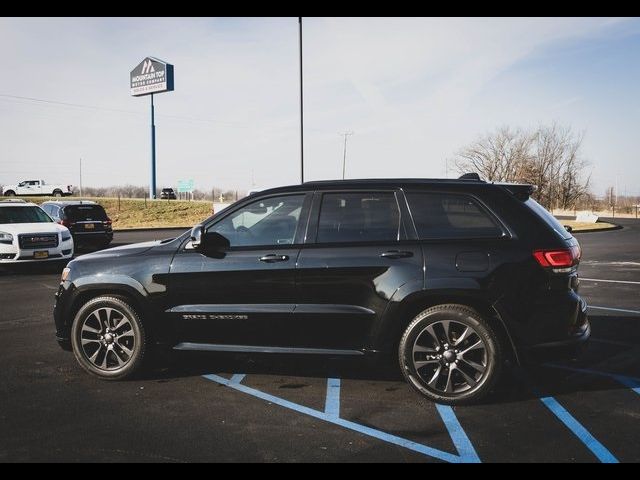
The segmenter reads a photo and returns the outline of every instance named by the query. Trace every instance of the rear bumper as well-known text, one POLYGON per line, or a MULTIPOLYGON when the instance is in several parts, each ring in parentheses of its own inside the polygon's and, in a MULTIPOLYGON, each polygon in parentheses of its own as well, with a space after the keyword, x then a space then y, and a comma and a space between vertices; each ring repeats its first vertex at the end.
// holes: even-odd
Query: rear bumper
POLYGON ((587 313, 587 305, 585 301, 577 296, 578 301, 575 310, 575 315, 568 317, 565 321, 569 320, 569 327, 566 334, 550 340, 530 345, 525 348, 528 357, 537 360, 543 360, 547 361, 552 359, 569 358, 573 358, 579 355, 585 348, 591 334, 591 327, 587 313))
POLYGON ((113 231, 101 231, 97 232, 72 232, 72 235, 76 244, 89 243, 93 243, 113 240, 113 231))

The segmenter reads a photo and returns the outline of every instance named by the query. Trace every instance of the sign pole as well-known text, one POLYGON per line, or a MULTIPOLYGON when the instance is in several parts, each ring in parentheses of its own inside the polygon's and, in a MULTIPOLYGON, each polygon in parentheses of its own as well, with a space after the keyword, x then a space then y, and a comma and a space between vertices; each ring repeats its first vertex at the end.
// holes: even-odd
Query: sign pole
POLYGON ((151 175, 150 194, 149 199, 156 199, 156 157, 155 134, 154 109, 154 97, 153 93, 150 95, 151 99, 151 175))

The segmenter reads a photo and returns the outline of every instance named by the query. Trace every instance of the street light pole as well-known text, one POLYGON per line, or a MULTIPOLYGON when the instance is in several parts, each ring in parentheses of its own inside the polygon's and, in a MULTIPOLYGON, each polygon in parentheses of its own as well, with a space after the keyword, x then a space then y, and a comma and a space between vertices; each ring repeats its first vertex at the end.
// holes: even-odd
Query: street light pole
POLYGON ((79 161, 79 182, 80 196, 82 196, 82 158, 80 158, 79 161))
POLYGON ((345 136, 344 137, 344 141, 343 160, 342 179, 345 180, 346 162, 347 138, 354 134, 354 132, 348 131, 350 132, 345 132, 339 135, 345 136))
POLYGON ((300 163, 301 161, 300 167, 301 183, 304 183, 304 153, 303 130, 303 75, 302 36, 302 17, 298 17, 299 23, 299 65, 300 87, 300 163))

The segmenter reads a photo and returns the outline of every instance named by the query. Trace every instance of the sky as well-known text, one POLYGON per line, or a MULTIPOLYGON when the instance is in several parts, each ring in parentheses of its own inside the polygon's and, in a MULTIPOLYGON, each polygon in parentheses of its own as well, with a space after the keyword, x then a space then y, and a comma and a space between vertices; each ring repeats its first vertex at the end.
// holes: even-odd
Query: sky
MULTIPOLYGON (((603 195, 607 187, 617 183, 619 194, 640 195, 639 129, 640 123, 640 18, 318 18, 303 18, 305 180, 342 178, 343 132, 353 132, 347 142, 346 178, 453 176, 450 159, 465 145, 502 126, 529 128, 557 123, 584 135, 581 154, 589 162, 594 194, 603 195)), ((31 178, 79 185, 79 161, 82 157, 84 186, 149 185, 150 141, 149 97, 130 97, 129 72, 148 55, 175 65, 175 91, 155 95, 158 187, 176 186, 179 179, 194 179, 196 188, 248 189, 300 182, 299 46, 297 17, 282 18, 0 18, 0 185, 31 178)))

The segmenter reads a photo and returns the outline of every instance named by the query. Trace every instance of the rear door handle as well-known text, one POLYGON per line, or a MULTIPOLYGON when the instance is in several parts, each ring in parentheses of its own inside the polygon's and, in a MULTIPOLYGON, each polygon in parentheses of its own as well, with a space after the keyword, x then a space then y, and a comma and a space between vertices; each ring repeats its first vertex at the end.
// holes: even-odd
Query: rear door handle
POLYGON ((284 255, 269 254, 269 255, 262 256, 259 260, 263 262, 270 263, 288 261, 290 256, 284 255))
POLYGON ((408 251, 404 251, 390 250, 392 251, 388 251, 381 254, 380 257, 387 258, 395 259, 412 257, 413 256, 413 252, 408 251))

